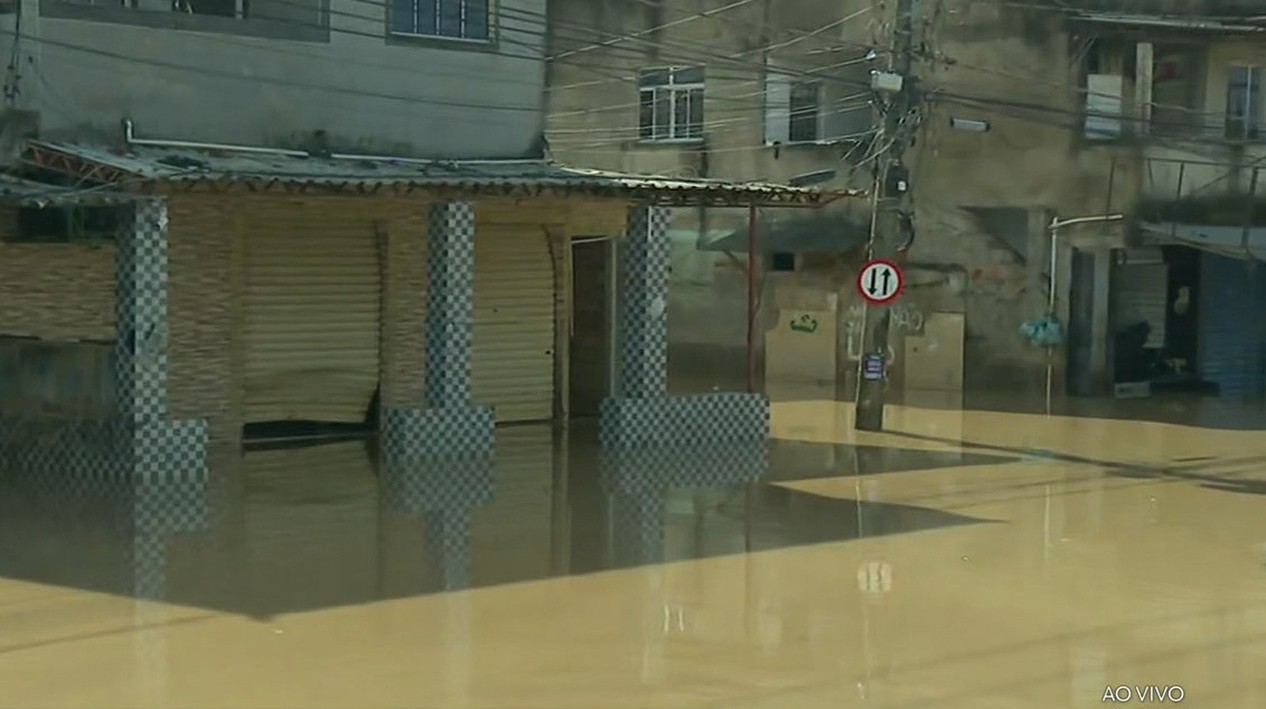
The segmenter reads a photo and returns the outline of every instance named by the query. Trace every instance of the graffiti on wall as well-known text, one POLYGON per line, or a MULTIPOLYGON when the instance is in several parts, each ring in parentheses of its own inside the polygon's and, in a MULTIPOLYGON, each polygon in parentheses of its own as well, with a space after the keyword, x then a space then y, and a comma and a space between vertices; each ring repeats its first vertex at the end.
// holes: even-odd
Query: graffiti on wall
MULTIPOLYGON (((918 334, 922 332, 925 321, 924 314, 917 306, 908 304, 892 305, 888 309, 890 325, 895 331, 907 334, 918 334)), ((865 305, 858 303, 850 306, 846 315, 846 323, 856 323, 859 329, 865 318, 865 305)))
MULTIPOLYGON (((864 304, 858 303, 850 306, 846 312, 844 326, 846 342, 846 353, 849 362, 859 362, 861 358, 865 326, 865 317, 866 309, 864 304)), ((925 322, 924 312, 916 306, 911 304, 893 305, 888 308, 891 332, 903 335, 913 335, 922 334, 925 322)), ((888 354, 888 362, 895 360, 895 351, 890 344, 888 354)))

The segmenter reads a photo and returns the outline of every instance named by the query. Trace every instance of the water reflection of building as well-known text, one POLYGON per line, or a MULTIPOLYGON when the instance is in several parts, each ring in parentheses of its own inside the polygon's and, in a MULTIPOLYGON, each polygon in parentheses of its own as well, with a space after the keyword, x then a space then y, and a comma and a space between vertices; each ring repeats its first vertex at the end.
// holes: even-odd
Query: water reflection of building
POLYGON ((3 510, 6 532, 0 545, 0 576, 153 600, 165 598, 168 585, 167 561, 169 545, 176 536, 203 533, 209 530, 210 508, 207 477, 198 475, 138 475, 127 478, 89 479, 72 475, 10 478, 6 481, 3 510))
POLYGON ((472 541, 472 515, 476 509, 491 502, 494 495, 494 466, 492 457, 482 457, 426 461, 394 461, 385 465, 381 472, 383 499, 388 513, 421 519, 425 545, 425 559, 422 579, 425 591, 448 591, 468 588, 471 583, 472 541))
POLYGON ((691 448, 648 448, 606 452, 602 457, 602 473, 611 501, 611 536, 608 542, 612 566, 626 566, 661 562, 665 560, 665 535, 667 507, 673 495, 684 491, 742 485, 760 479, 768 471, 768 456, 764 443, 756 445, 703 446, 691 448))

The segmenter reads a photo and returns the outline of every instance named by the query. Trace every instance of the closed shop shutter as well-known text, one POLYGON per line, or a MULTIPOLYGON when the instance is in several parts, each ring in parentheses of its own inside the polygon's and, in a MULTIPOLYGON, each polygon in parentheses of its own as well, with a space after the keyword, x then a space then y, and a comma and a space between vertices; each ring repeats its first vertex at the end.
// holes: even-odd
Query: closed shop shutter
POLYGON ((363 422, 378 384, 380 280, 376 240, 369 217, 335 200, 277 200, 248 206, 242 220, 244 235, 244 418, 247 423, 291 420, 350 423, 363 422))
POLYGON ((1159 252, 1145 254, 1131 251, 1127 257, 1127 262, 1117 267, 1114 272, 1112 285, 1113 319, 1118 330, 1145 320, 1150 327, 1146 347, 1151 348, 1163 348, 1165 343, 1165 329, 1168 306, 1168 265, 1162 261, 1159 252))
POLYGON ((1201 256, 1201 281, 1198 313, 1199 325, 1199 349, 1197 359, 1201 377, 1219 386, 1219 395, 1228 398, 1253 398, 1263 394, 1263 339, 1261 313, 1266 307, 1266 276, 1252 274, 1246 261, 1204 252, 1201 256))
POLYGON ((498 423, 550 420, 553 416, 555 326, 553 265, 547 233, 541 226, 481 224, 476 229, 476 254, 472 365, 472 394, 475 404, 493 406, 498 423))

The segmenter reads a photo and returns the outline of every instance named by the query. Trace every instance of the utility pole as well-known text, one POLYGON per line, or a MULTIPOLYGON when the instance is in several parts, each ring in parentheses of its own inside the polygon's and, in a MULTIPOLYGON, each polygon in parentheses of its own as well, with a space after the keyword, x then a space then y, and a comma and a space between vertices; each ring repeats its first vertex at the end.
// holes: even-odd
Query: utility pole
MULTIPOLYGON (((868 259, 894 259, 903 244, 904 225, 910 223, 911 187, 904 157, 912 142, 916 122, 911 120, 911 111, 917 106, 911 73, 915 50, 913 0, 896 0, 892 39, 887 72, 872 73, 872 87, 876 92, 878 132, 877 143, 884 152, 879 156, 875 176, 872 221, 868 252, 868 259)), ((868 379, 859 368, 856 403, 855 428, 864 431, 883 431, 885 381, 868 379)), ((863 357, 882 357, 885 372, 890 364, 889 349, 890 312, 887 305, 866 307, 864 324, 863 357)))

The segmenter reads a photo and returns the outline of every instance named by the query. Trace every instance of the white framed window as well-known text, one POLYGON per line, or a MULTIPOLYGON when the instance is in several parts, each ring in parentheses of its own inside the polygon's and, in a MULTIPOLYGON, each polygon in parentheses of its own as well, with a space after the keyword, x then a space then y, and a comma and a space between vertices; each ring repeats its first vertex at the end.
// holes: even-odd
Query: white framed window
POLYGON ((490 38, 490 0, 391 0, 389 26, 391 35, 410 37, 423 37, 485 41, 490 38))
POLYGON ((816 143, 825 139, 825 116, 822 81, 805 80, 781 73, 767 73, 765 80, 765 145, 770 146, 785 143, 816 143))
POLYGON ((765 80, 765 145, 833 143, 854 138, 868 130, 872 123, 872 109, 867 96, 844 84, 796 75, 777 70, 767 69, 765 80))
POLYGON ((665 67, 643 70, 639 76, 639 138, 646 141, 688 141, 701 140, 704 136, 704 69, 700 67, 665 67))
POLYGON ((1263 107, 1262 80, 1263 68, 1259 66, 1232 65, 1228 68, 1225 137, 1232 140, 1257 140, 1263 137, 1263 107))
POLYGON ((1089 74, 1086 78, 1085 120, 1084 129, 1086 138, 1093 140, 1112 140, 1122 136, 1124 129, 1124 100, 1125 84, 1123 76, 1116 74, 1089 74))
POLYGON ((765 99, 765 140, 767 145, 819 142, 825 137, 823 82, 815 80, 802 80, 782 73, 770 73, 766 76, 765 99))

